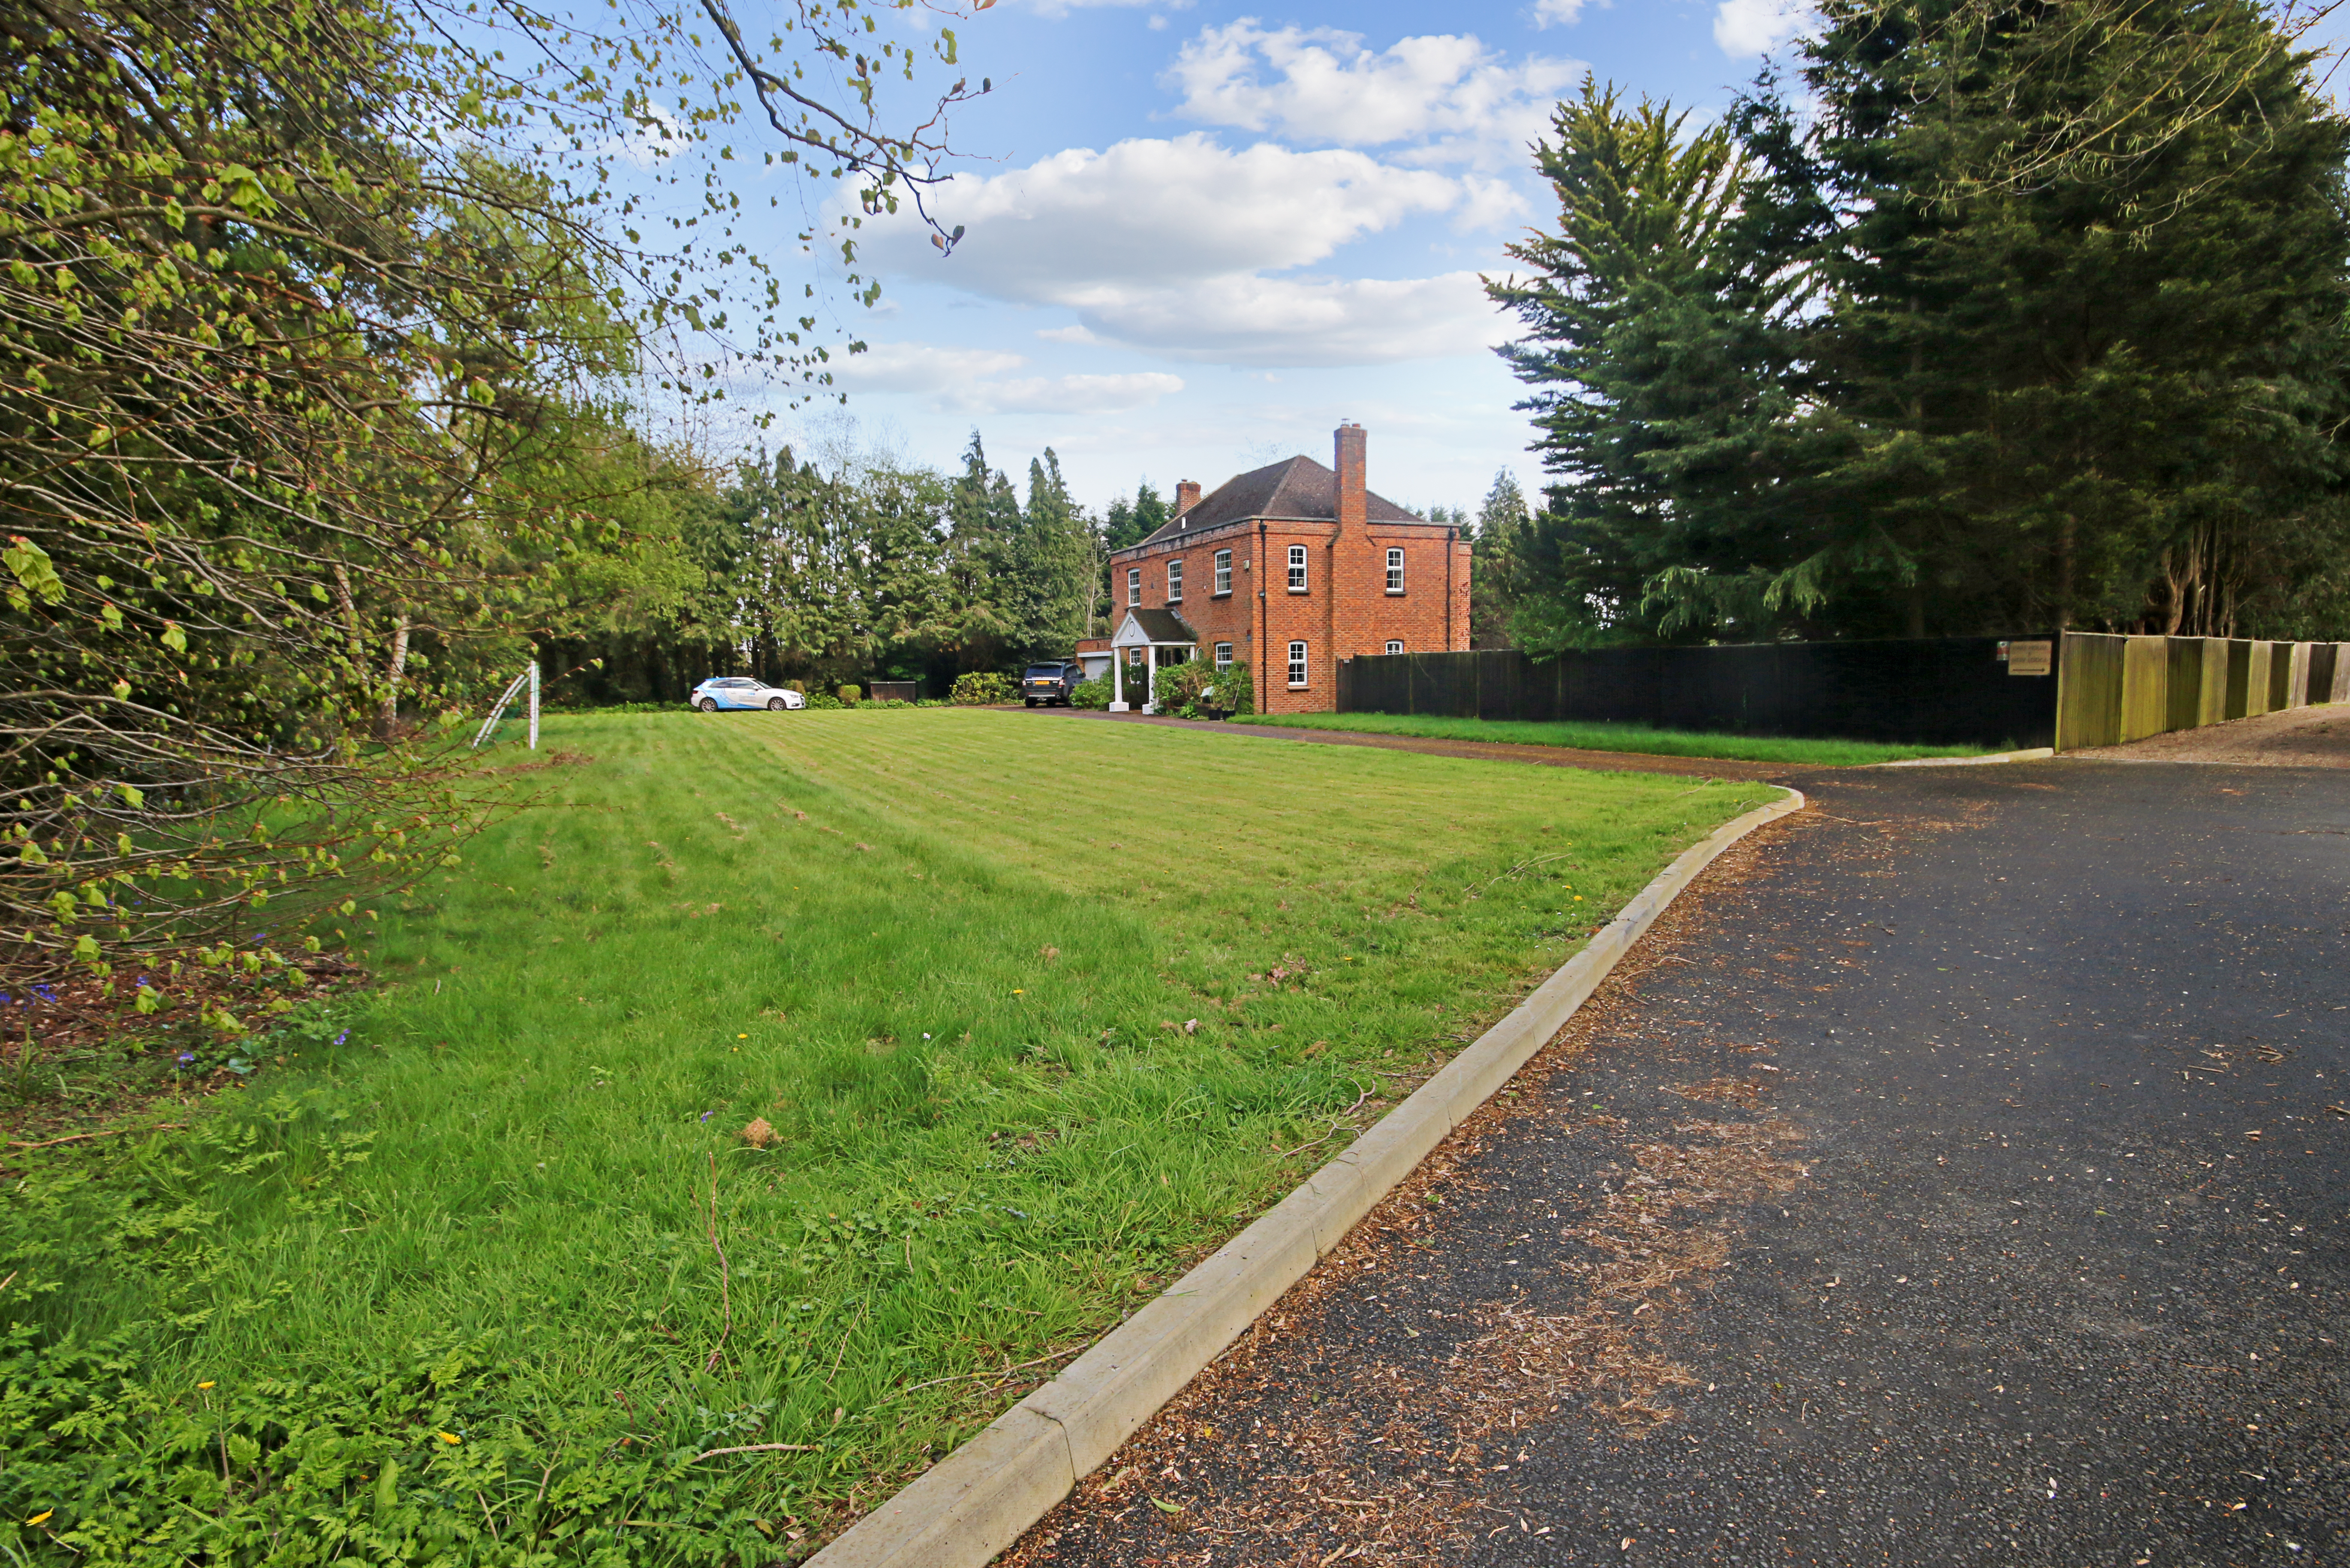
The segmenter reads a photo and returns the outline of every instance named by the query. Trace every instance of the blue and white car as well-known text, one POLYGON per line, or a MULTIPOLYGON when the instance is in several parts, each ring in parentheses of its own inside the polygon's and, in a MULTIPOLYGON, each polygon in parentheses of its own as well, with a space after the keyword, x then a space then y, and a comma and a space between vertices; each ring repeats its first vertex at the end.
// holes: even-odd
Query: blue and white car
POLYGON ((725 710, 766 710, 778 711, 803 709, 806 703, 801 692, 768 685, 749 677, 722 677, 707 679, 695 688, 689 699, 689 705, 707 713, 725 710))

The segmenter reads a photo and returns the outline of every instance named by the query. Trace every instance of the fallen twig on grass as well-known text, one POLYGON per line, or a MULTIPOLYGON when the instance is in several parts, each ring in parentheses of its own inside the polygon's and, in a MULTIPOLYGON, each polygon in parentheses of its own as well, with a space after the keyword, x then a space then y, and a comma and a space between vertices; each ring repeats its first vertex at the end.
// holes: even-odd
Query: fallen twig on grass
POLYGON ((761 1452, 806 1452, 821 1451, 821 1445, 789 1443, 767 1443, 763 1444, 722 1448, 702 1451, 695 1456, 695 1462, 715 1457, 737 1454, 761 1452))
POLYGON ((33 1142, 10 1140, 8 1147, 18 1149, 32 1150, 124 1134, 165 1130, 184 1130, 185 1124, 155 1124, 150 1127, 120 1128, 78 1134, 33 1142))
POLYGON ((1519 864, 1488 880, 1484 886, 1491 887, 1493 883, 1509 877, 1514 876, 1533 867, 1567 857, 1575 852, 1571 849, 1534 858, 1519 864))
POLYGON ((1367 1099, 1376 1085, 1361 1093, 1355 1103, 1337 1118, 1333 1119, 1329 1131, 1318 1138, 1287 1150, 1276 1150, 1276 1158, 1285 1158, 1295 1154, 1317 1146, 1334 1137, 1347 1125, 1346 1118, 1352 1116, 1367 1099))
POLYGON ((1014 1371, 1040 1366, 1075 1354, 1087 1348, 1087 1344, 1079 1344, 1033 1360, 1003 1367, 994 1371, 951 1375, 908 1386, 893 1391, 866 1408, 869 1410, 906 1394, 926 1387, 961 1380, 982 1380, 1003 1377, 1014 1371))
POLYGON ((723 1324, 721 1335, 705 1363, 705 1372, 713 1371, 718 1364, 723 1345, 731 1330, 731 1272, 718 1232, 717 1179, 714 1152, 710 1152, 710 1179, 709 1235, 721 1269, 723 1324))

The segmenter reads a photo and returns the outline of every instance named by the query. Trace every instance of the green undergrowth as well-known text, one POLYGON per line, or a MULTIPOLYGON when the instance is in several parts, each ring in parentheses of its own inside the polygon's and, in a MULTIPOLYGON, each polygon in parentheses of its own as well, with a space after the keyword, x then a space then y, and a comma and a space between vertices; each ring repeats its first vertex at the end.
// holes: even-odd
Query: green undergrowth
POLYGON ((24 1152, 0 1202, 5 1452, 0 1495, 16 1557, 59 1563, 789 1561, 983 1423, 1341 1147, 1356 1124, 1506 1010, 1679 850, 1770 790, 937 709, 877 725, 844 712, 550 716, 538 758, 501 747, 488 776, 517 806, 383 920, 373 961, 388 983, 340 1037, 307 1038, 172 1133, 24 1152))
POLYGON ((1753 736, 1659 729, 1638 724, 1568 722, 1543 722, 1377 713, 1250 715, 1233 722, 1291 727, 1350 731, 1445 740, 1553 746, 1622 753, 1825 766, 1859 765, 1918 758, 1981 754, 1984 747, 1901 745, 1853 741, 1753 736))

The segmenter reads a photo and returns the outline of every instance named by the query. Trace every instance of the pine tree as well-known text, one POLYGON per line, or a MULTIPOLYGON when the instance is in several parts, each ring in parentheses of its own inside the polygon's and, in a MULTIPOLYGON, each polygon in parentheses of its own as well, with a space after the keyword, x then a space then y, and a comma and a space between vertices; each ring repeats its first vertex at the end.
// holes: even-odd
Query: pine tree
POLYGON ((1830 306, 1803 333, 1810 385, 1835 459, 1818 476, 1837 516, 1839 625, 1864 631, 1990 630, 2054 625, 2227 631, 2235 598, 2299 554, 2292 536, 2331 524, 2339 461, 2329 430, 2343 415, 2345 132, 2273 16, 2248 0, 2092 0, 2074 5, 1843 4, 1804 53, 1818 127, 1796 158, 1773 157, 1772 199, 1848 214, 1816 249, 1816 275, 1830 306))
POLYGON ((2350 534, 2338 441, 2345 407, 2345 130, 2281 20, 2250 0, 1831 0, 1822 31, 1799 47, 1805 112, 1767 75, 1720 126, 1690 134, 1670 111, 1594 90, 1560 109, 1537 160, 1561 199, 1560 227, 1511 251, 1534 275, 1489 286, 1532 329, 1505 353, 1527 381, 1550 487, 1516 563, 1515 635, 1534 649, 1618 638, 1918 635, 2078 626, 2275 635, 2350 631, 2350 534))
POLYGON ((1066 657, 1073 651, 1076 641, 1089 632, 1097 607, 1097 585, 1102 579, 1102 565, 1095 536, 1081 509, 1071 499, 1055 452, 1049 448, 1030 464, 1027 504, 1024 520, 1021 574, 1025 592, 1017 617, 1024 659, 1066 657))
POLYGON ((1166 501, 1147 479, 1138 483, 1131 524, 1135 531, 1135 543, 1155 533, 1170 520, 1170 514, 1166 501))
POLYGON ((1498 471, 1471 525, 1471 647, 1477 649, 1504 649, 1515 646, 1509 619, 1523 591, 1519 579, 1521 553, 1525 549, 1532 520, 1521 485, 1508 469, 1498 471))
POLYGON ((1745 162, 1728 126, 1717 123, 1684 136, 1688 115, 1648 99, 1632 108, 1586 77, 1579 99, 1560 105, 1535 160, 1561 202, 1560 228, 1508 248, 1532 275, 1488 282, 1488 293, 1528 324, 1528 337, 1501 350, 1519 376, 1541 389, 1518 406, 1534 414, 1537 451, 1552 478, 1542 514, 1518 542, 1512 627, 1518 644, 1536 651, 1752 622, 1767 612, 1750 565, 1754 536, 1784 525, 1774 423, 1786 411, 1784 317, 1800 285, 1789 273, 1789 228, 1777 210, 1758 217, 1744 212, 1745 162))

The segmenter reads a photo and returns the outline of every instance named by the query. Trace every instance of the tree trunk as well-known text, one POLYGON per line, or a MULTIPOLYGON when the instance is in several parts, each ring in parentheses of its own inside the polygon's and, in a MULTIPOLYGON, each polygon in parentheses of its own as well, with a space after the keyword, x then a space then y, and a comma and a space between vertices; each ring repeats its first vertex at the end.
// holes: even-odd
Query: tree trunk
POLYGON ((388 744, 396 738, 400 689, 408 650, 411 627, 407 616, 401 615, 396 618, 382 684, 376 726, 378 740, 388 744))
POLYGON ((2061 520, 2057 548, 2056 612, 2058 630, 2070 629, 2073 621, 2074 589, 2074 584, 2076 524, 2073 515, 2067 512, 2061 520))

